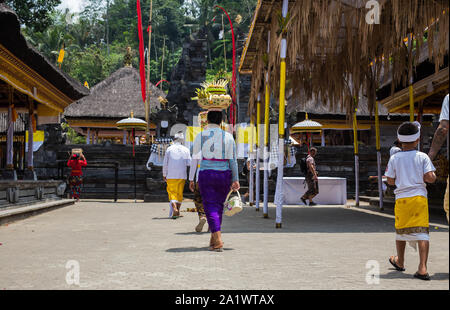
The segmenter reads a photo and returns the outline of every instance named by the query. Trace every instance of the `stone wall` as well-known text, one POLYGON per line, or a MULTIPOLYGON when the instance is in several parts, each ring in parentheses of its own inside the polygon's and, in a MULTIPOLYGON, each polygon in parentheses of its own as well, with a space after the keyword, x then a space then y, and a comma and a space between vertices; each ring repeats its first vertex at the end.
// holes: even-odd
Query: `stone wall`
POLYGON ((201 110, 196 101, 190 99, 195 96, 195 90, 201 87, 201 83, 205 81, 207 65, 207 50, 206 33, 203 28, 200 31, 193 34, 185 40, 181 57, 178 63, 172 72, 170 81, 171 83, 169 92, 166 98, 169 102, 169 106, 176 105, 178 110, 177 119, 178 123, 184 123, 193 126, 193 117, 198 115, 201 110))

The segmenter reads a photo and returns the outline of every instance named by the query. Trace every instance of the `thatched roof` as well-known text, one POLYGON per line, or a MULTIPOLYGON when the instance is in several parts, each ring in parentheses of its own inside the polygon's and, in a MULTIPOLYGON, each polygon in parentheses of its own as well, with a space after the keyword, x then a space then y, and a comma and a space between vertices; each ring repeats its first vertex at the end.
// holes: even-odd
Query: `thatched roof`
MULTIPOLYGON (((323 103, 320 99, 314 98, 307 101, 299 100, 297 96, 292 96, 292 90, 287 91, 286 98, 287 106, 286 113, 299 112, 305 112, 309 114, 322 115, 347 115, 347 112, 344 106, 340 105, 335 105, 333 108, 330 103, 323 103)), ((359 102, 357 116, 373 116, 374 114, 369 108, 368 104, 368 100, 365 96, 361 96, 359 102)), ((380 105, 379 110, 379 116, 386 116, 390 113, 384 106, 380 105)))
POLYGON ((19 18, 14 11, 4 4, 0 3, 0 44, 4 46, 7 50, 46 80, 71 99, 77 100, 89 94, 89 90, 83 86, 80 82, 74 79, 50 62, 25 40, 24 36, 21 34, 19 18))
MULTIPOLYGON (((314 96, 323 98, 323 102, 330 102, 332 109, 337 105, 344 106, 348 114, 352 114, 357 103, 353 98, 362 91, 369 99, 369 109, 373 110, 376 98, 376 90, 382 69, 391 70, 394 83, 399 84, 405 80, 409 81, 413 73, 414 66, 421 57, 420 53, 413 54, 403 41, 411 34, 417 41, 417 50, 421 51, 422 39, 427 31, 428 42, 438 42, 428 45, 428 58, 439 67, 443 62, 444 56, 448 50, 449 4, 448 0, 413 0, 377 1, 380 5, 380 24, 367 24, 366 17, 369 10, 365 6, 367 1, 357 0, 303 0, 301 1, 289 1, 289 15, 285 28, 288 45, 287 58, 287 77, 293 89, 302 89, 305 95, 298 100, 310 100, 314 96)), ((280 16, 282 0, 259 0, 249 38, 241 60, 241 73, 252 73, 252 83, 250 103, 253 106, 258 93, 264 86, 264 74, 267 70, 270 75, 269 84, 275 95, 279 93, 280 63, 280 53, 282 34, 280 22, 280 16), (270 53, 266 53, 268 40, 271 44, 270 53)))
MULTIPOLYGON (((141 85, 139 72, 135 68, 127 67, 123 67, 106 79, 93 87, 90 95, 72 104, 65 109, 64 116, 68 118, 109 118, 116 119, 129 117, 132 110, 135 117, 145 118, 145 107, 141 93, 141 85)), ((165 98, 166 94, 150 83, 151 95, 150 101, 152 106, 159 106, 159 96, 165 98)))

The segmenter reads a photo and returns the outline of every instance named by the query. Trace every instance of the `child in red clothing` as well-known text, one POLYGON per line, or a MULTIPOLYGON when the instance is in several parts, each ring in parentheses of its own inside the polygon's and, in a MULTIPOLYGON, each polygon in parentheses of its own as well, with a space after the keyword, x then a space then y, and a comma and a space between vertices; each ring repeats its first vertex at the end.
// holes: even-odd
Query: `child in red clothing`
POLYGON ((69 184, 71 193, 71 198, 75 199, 78 203, 81 192, 82 180, 82 167, 88 166, 86 160, 83 154, 79 155, 77 154, 73 154, 68 161, 67 165, 72 168, 69 180, 69 184))

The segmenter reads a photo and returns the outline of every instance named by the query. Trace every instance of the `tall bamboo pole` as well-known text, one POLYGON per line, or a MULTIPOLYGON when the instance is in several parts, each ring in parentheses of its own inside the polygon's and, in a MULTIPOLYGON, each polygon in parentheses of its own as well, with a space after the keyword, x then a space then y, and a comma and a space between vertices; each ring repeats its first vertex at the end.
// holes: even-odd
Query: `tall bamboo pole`
POLYGON ((270 93, 269 78, 269 74, 267 71, 266 74, 265 99, 264 130, 264 158, 263 156, 264 164, 264 182, 263 186, 264 190, 263 199, 264 199, 263 206, 263 217, 268 218, 268 180, 269 158, 269 150, 268 152, 269 144, 269 131, 270 123, 269 125, 270 118, 269 120, 270 114, 270 93))
POLYGON ((224 54, 225 68, 225 72, 227 72, 227 65, 226 48, 225 34, 224 25, 224 16, 222 13, 222 26, 223 40, 224 54))
POLYGON ((256 140, 256 193, 256 200, 255 198, 256 211, 259 211, 260 195, 260 148, 261 144, 260 142, 260 138, 261 130, 260 132, 261 118, 261 96, 262 95, 258 94, 257 107, 257 112, 256 133, 257 133, 256 140))
POLYGON ((252 206, 254 205, 254 190, 253 192, 254 186, 253 187, 254 181, 254 167, 253 169, 254 163, 254 138, 255 134, 254 125, 254 116, 253 109, 250 109, 250 125, 251 129, 250 142, 250 148, 249 152, 250 164, 249 174, 250 172, 249 183, 249 205, 252 206))
MULTIPOLYGON (((166 39, 164 35, 163 38, 163 49, 162 54, 161 71, 161 76, 160 80, 162 81, 163 79, 164 62, 165 56, 165 39, 166 39)), ((162 83, 160 84, 160 88, 162 91, 162 83)))
POLYGON ((150 114, 150 99, 151 95, 150 84, 150 73, 151 69, 150 64, 151 44, 152 32, 152 20, 153 4, 153 0, 150 0, 150 5, 149 26, 148 30, 149 34, 149 44, 147 56, 147 67, 148 65, 147 72, 147 98, 145 108, 147 127, 146 133, 147 141, 151 140, 150 139, 150 120, 149 122, 150 114))
MULTIPOLYGON (((268 67, 265 76, 265 102, 264 125, 264 158, 263 156, 264 164, 264 182, 263 186, 264 190, 263 197, 264 200, 263 205, 263 217, 268 219, 268 188, 269 188, 268 184, 269 162, 269 131, 270 123, 269 125, 270 119, 270 96, 269 73, 269 69, 268 67)), ((270 30, 268 33, 267 56, 270 51, 270 30)))
POLYGON ((409 51, 409 60, 408 58, 409 64, 409 98, 410 118, 410 122, 414 122, 414 114, 415 110, 414 105, 414 101, 413 76, 413 63, 412 59, 413 41, 413 37, 412 32, 409 37, 408 41, 409 47, 408 45, 409 51))
MULTIPOLYGON (((278 167, 277 179, 276 194, 276 228, 282 228, 282 209, 284 201, 283 184, 284 153, 285 125, 285 99, 286 77, 286 67, 287 45, 286 34, 285 29, 282 29, 282 36, 280 54, 281 58, 280 69, 280 83, 279 106, 279 126, 278 167)), ((284 21, 287 17, 289 0, 283 0, 282 11, 282 17, 284 21)))

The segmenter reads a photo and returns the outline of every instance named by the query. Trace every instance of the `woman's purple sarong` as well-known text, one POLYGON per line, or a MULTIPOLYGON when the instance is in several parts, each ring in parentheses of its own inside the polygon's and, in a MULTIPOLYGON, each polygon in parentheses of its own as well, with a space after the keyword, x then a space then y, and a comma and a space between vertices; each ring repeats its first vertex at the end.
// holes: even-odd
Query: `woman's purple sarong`
POLYGON ((208 224, 211 231, 213 233, 221 231, 221 225, 225 199, 230 191, 231 185, 232 174, 230 170, 225 171, 207 170, 199 171, 199 180, 198 182, 200 191, 203 201, 204 210, 206 214, 208 224))

